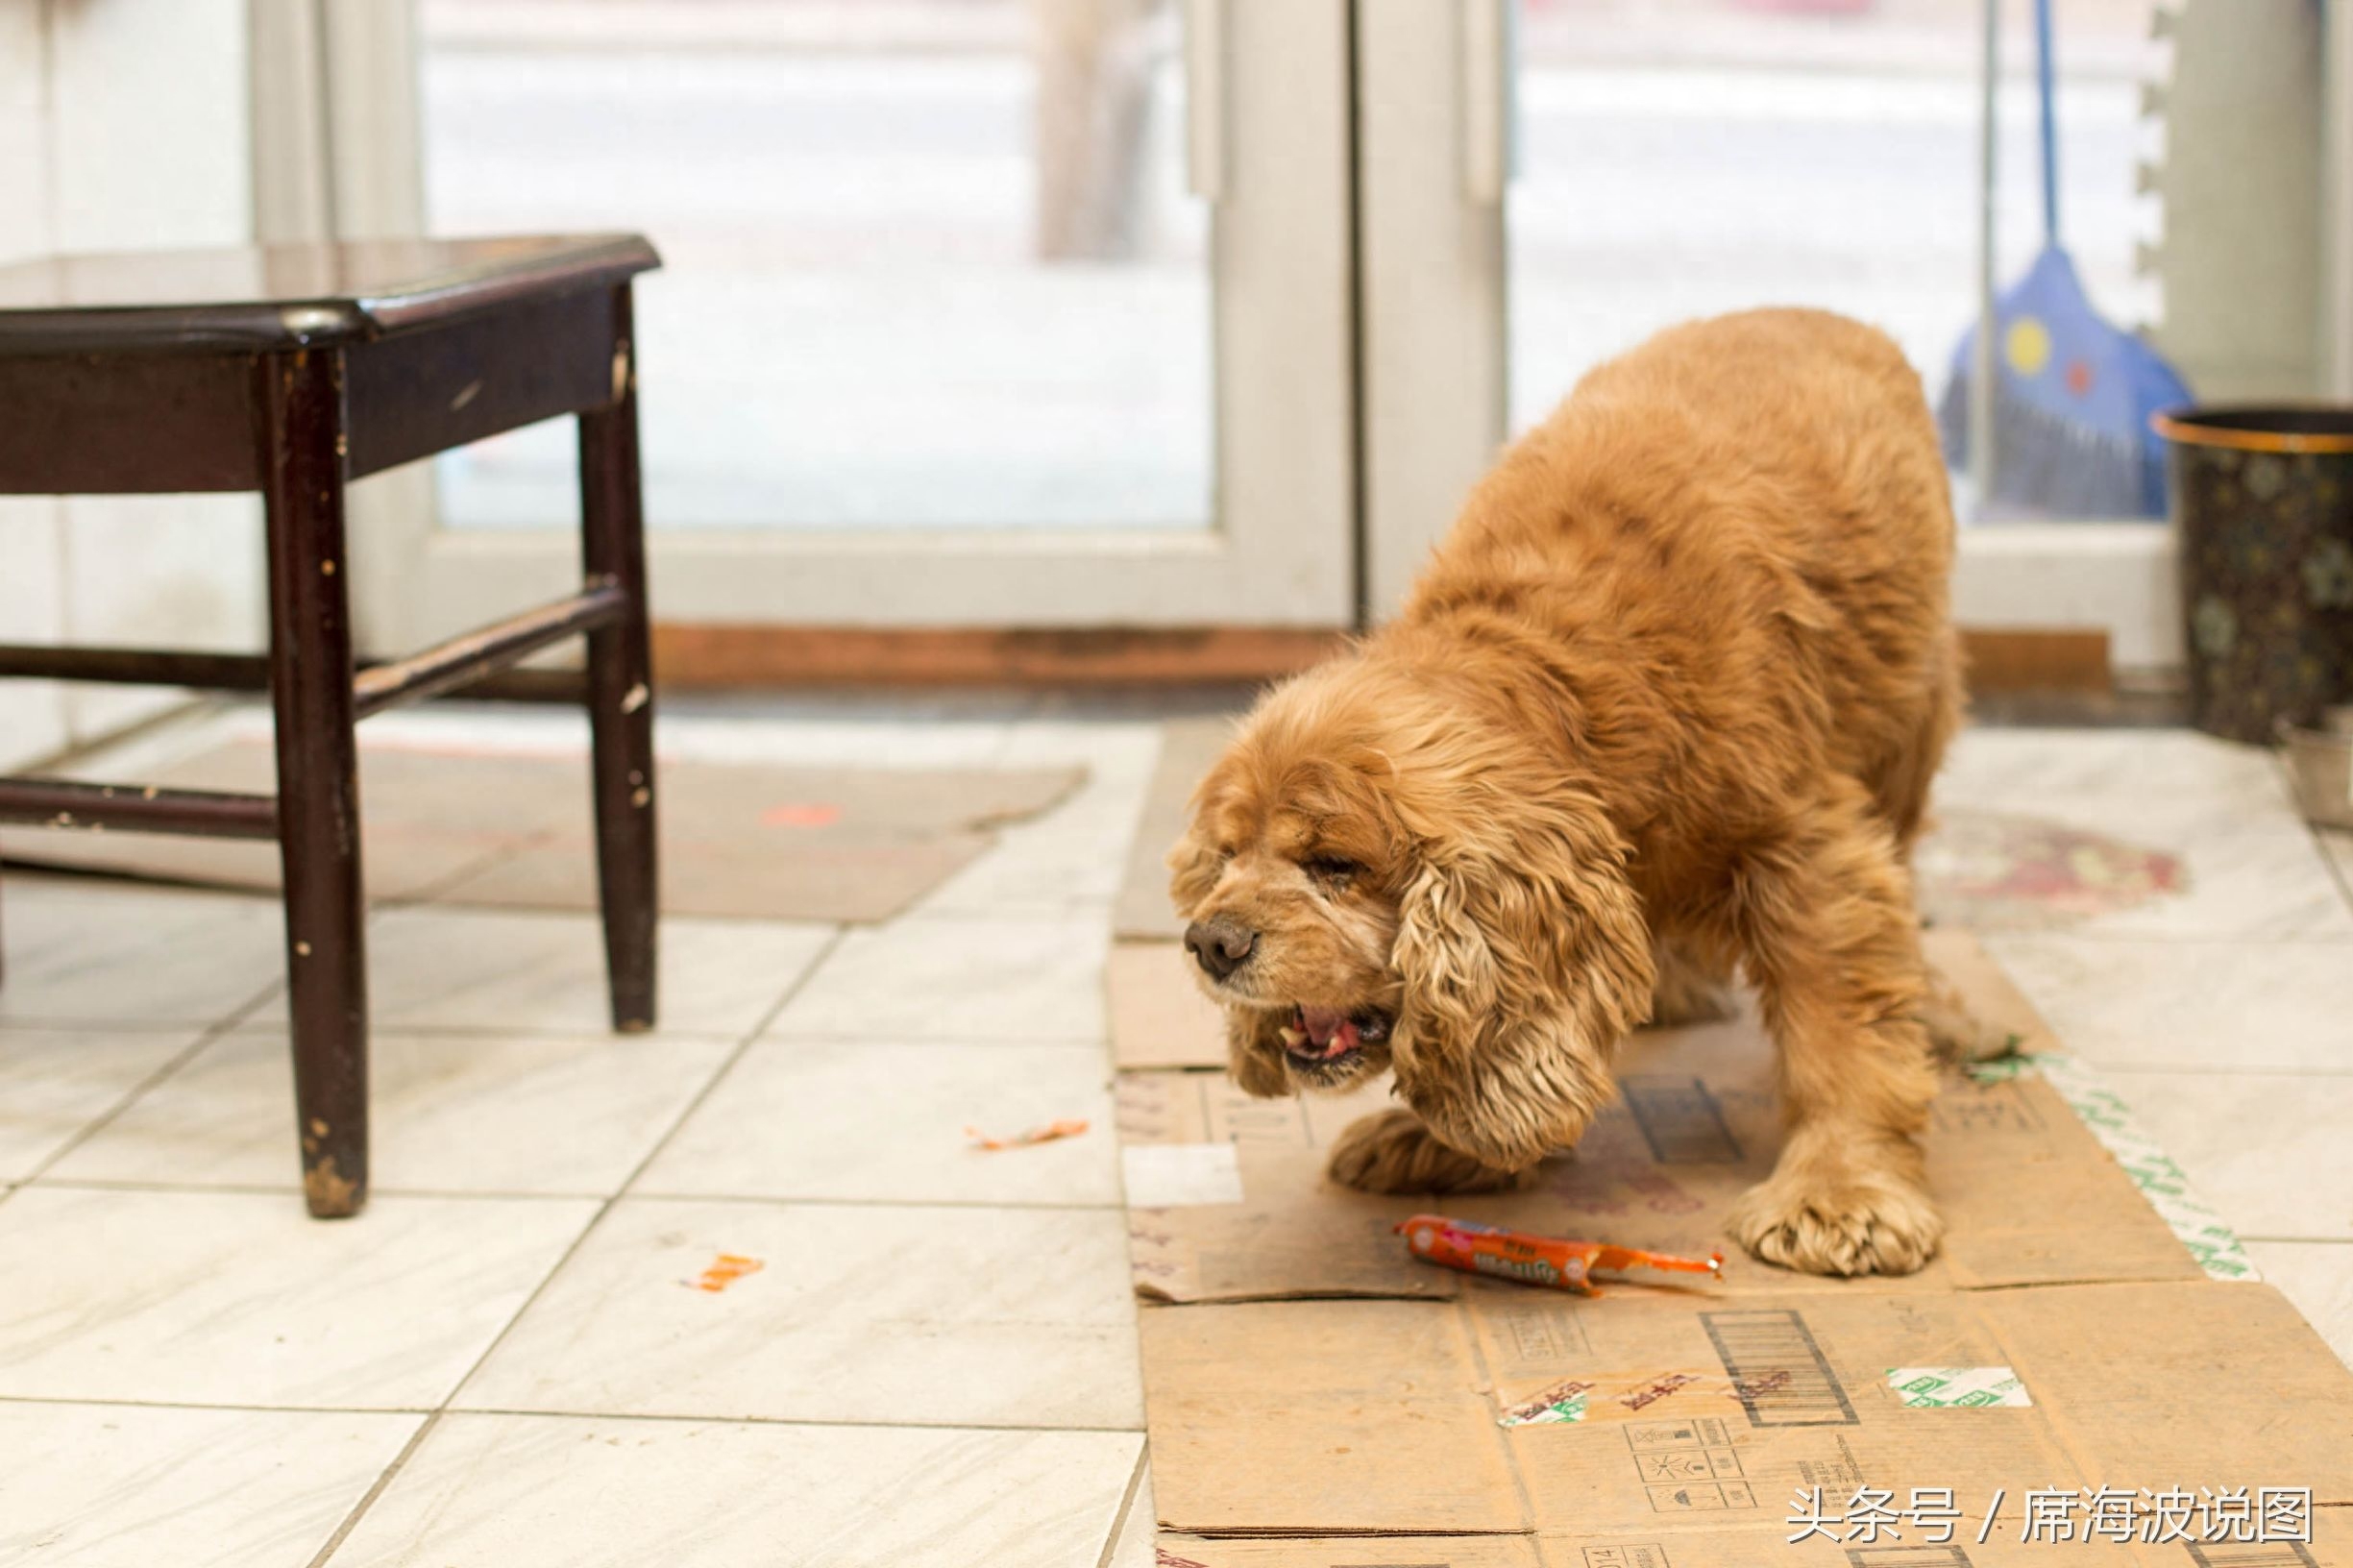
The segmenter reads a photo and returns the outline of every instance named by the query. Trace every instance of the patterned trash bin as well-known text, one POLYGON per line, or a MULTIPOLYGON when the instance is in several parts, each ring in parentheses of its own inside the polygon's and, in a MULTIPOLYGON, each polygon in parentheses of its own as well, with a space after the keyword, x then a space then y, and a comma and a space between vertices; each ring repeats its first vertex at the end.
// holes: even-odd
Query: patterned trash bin
POLYGON ((2178 539, 2191 719, 2199 729, 2224 738, 2269 745, 2281 723, 2315 726, 2327 709, 2353 697, 2353 408, 2240 406, 2182 409, 2155 416, 2154 429, 2169 442, 2171 512, 2178 539))

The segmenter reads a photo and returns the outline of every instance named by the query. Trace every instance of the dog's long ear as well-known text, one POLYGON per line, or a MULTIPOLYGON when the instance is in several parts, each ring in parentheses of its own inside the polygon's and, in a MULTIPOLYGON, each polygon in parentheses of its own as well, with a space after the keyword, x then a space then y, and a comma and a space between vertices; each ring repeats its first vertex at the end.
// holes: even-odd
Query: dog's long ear
POLYGON ((1609 1065, 1618 1041, 1647 1015, 1654 973, 1649 937, 1624 869, 1627 848, 1590 799, 1542 803, 1498 800, 1490 812, 1456 814, 1425 842, 1403 898, 1392 961, 1404 983, 1404 1003, 1394 1047, 1399 1090, 1443 1142, 1490 1164, 1516 1171, 1576 1139, 1610 1093, 1609 1065))

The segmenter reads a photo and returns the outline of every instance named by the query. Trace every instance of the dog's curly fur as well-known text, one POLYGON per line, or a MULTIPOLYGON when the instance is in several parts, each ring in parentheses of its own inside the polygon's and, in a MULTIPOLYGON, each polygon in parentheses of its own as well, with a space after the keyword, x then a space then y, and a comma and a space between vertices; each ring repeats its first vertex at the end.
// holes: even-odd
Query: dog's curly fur
POLYGON ((1174 900, 1194 929, 1227 933, 1232 972, 1203 979, 1229 1017, 1233 1074, 1258 1095, 1340 1086, 1391 1066, 1408 1107, 1352 1127, 1333 1156, 1335 1178, 1370 1190, 1470 1190, 1510 1186, 1548 1152, 1573 1144, 1609 1093, 1616 1043, 1654 1016, 1704 1013, 1735 968, 1758 991, 1791 1129, 1777 1169, 1728 1216, 1730 1235, 1762 1260, 1825 1274, 1906 1273, 1932 1257, 1941 1232, 1917 1140, 1935 1084, 1923 1017, 1929 1004, 1907 866, 1931 779, 1962 709, 1960 656, 1947 609, 1953 529, 1947 478, 1918 376, 1880 332, 1826 312, 1766 309, 1676 328, 1593 373, 1482 481, 1394 622, 1343 656, 1270 692, 1195 794, 1193 824, 1170 856, 1174 900), (1286 1036, 1310 1008, 1363 1021, 1328 1052, 1286 1036))

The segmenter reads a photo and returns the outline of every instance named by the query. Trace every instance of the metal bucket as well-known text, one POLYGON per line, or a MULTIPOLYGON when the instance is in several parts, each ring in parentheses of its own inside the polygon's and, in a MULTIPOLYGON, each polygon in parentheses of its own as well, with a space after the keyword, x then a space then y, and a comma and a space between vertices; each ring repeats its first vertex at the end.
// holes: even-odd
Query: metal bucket
POLYGON ((2244 407, 2187 408, 2156 416, 2153 428, 2169 441, 2171 508, 2178 542, 2191 720, 2202 731, 2243 742, 2271 743, 2280 724, 2317 728, 2325 710, 2353 697, 2353 407, 2244 407))

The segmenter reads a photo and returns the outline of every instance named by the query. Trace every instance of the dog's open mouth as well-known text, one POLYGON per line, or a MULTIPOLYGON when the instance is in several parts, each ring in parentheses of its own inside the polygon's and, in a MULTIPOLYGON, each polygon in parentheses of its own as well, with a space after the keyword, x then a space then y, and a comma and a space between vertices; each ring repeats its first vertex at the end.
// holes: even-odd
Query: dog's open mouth
POLYGON ((1352 1014, 1336 1009, 1301 1005, 1295 1009, 1291 1022, 1280 1031, 1287 1053, 1299 1064, 1326 1067, 1341 1062, 1363 1047, 1386 1040, 1392 1023, 1388 1015, 1372 1009, 1352 1014))

